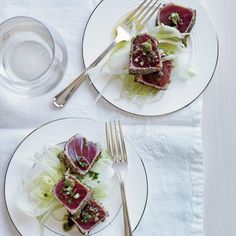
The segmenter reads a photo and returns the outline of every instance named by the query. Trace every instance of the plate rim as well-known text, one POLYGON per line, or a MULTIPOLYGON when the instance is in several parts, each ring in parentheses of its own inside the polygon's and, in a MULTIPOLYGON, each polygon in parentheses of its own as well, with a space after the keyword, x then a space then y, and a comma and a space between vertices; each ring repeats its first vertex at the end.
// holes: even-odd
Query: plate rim
MULTIPOLYGON (((162 113, 164 114, 152 115, 139 114, 132 112, 128 111, 119 107, 111 102, 103 96, 103 94, 102 93, 101 97, 112 106, 121 111, 128 114, 139 117, 161 117, 170 114, 174 113, 183 109, 187 107, 199 98, 205 91, 207 89, 213 78, 218 65, 220 51, 220 47, 218 34, 212 21, 210 17, 209 16, 209 20, 211 23, 212 27, 213 27, 216 38, 217 51, 217 55, 214 68, 211 76, 208 82, 198 96, 197 96, 191 101, 182 107, 170 112, 162 113)), ((84 69, 86 69, 85 64, 84 47, 84 43, 86 31, 89 24, 91 18, 97 9, 105 0, 101 0, 96 6, 91 13, 87 21, 83 32, 82 39, 81 49, 82 51, 82 57, 83 65, 84 69)), ((92 80, 88 74, 88 77, 90 81, 90 83, 98 94, 99 95, 100 93, 92 81, 92 80)), ((207 13, 205 9, 203 8, 206 13, 207 13)), ((201 5, 200 2, 199 5, 201 5)))
MULTIPOLYGON (((5 209, 7 210, 7 214, 11 221, 11 222, 18 233, 23 236, 17 227, 11 216, 8 206, 7 202, 6 189, 6 181, 9 167, 16 152, 23 142, 32 134, 43 127, 55 122, 63 120, 76 119, 80 119, 93 121, 104 124, 103 123, 105 122, 91 118, 83 117, 78 117, 74 116, 76 117, 68 117, 60 118, 53 120, 47 122, 42 125, 39 126, 31 131, 22 139, 13 152, 8 162, 4 177, 4 183, 3 187, 4 193, 4 199, 5 209)), ((146 167, 143 160, 132 143, 126 138, 129 143, 135 151, 140 160, 143 167, 146 181, 146 196, 145 203, 143 208, 142 213, 140 216, 140 218, 134 228, 133 232, 135 232, 138 227, 139 226, 142 219, 146 210, 147 205, 149 196, 149 183, 147 171, 146 167)), ((113 220, 116 218, 120 211, 122 206, 121 205, 118 212, 113 220)), ((100 231, 96 232, 98 233, 102 232, 100 231)), ((109 223, 107 226, 110 225, 109 223)), ((106 228, 105 226, 104 230, 106 228)))

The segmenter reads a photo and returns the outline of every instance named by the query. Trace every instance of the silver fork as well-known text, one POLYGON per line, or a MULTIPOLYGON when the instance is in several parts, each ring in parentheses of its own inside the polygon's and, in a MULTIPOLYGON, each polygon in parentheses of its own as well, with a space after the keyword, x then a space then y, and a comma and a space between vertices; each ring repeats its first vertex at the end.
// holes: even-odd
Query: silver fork
POLYGON ((105 49, 97 59, 86 69, 71 83, 59 93, 54 97, 54 101, 53 103, 56 107, 61 108, 65 105, 68 100, 74 93, 79 87, 87 78, 90 70, 97 66, 102 59, 119 43, 123 41, 127 41, 131 39, 133 35, 132 34, 132 23, 135 19, 137 27, 137 31, 140 32, 148 21, 159 8, 161 5, 161 3, 158 4, 159 0, 144 0, 141 4, 126 17, 120 24, 117 29, 117 35, 113 43, 105 49))
POLYGON ((125 236, 131 236, 133 235, 130 223, 129 215, 127 205, 125 190, 124 182, 125 178, 125 174, 128 167, 128 161, 125 143, 120 121, 118 119, 118 122, 114 121, 114 125, 110 120, 109 125, 106 121, 105 126, 106 139, 108 151, 110 154, 113 160, 113 168, 115 171, 118 177, 120 184, 120 188, 122 200, 123 212, 124 220, 125 236))

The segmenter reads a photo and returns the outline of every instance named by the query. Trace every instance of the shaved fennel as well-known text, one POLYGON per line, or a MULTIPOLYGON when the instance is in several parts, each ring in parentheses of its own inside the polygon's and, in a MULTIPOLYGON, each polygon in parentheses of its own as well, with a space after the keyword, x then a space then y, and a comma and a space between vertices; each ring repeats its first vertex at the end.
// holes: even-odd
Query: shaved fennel
POLYGON ((126 96, 129 98, 133 98, 134 96, 138 95, 141 97, 143 97, 155 95, 157 94, 158 90, 149 86, 146 86, 140 83, 136 82, 135 81, 135 77, 136 76, 127 74, 121 79, 124 79, 123 87, 125 92, 126 92, 126 96))
POLYGON ((58 147, 49 147, 44 149, 42 154, 37 153, 34 158, 34 165, 27 177, 24 179, 24 183, 18 199, 17 204, 18 208, 20 209, 28 215, 32 217, 38 217, 43 215, 49 212, 55 208, 59 206, 59 204, 52 194, 52 189, 55 184, 62 178, 66 170, 63 164, 62 165, 56 155, 61 151, 58 147))
POLYGON ((159 48, 164 51, 164 53, 168 55, 172 54, 173 55, 177 54, 182 51, 185 47, 183 43, 183 40, 187 34, 180 33, 176 28, 172 27, 162 24, 162 25, 155 27, 152 29, 151 29, 149 33, 155 37, 159 42, 159 48))

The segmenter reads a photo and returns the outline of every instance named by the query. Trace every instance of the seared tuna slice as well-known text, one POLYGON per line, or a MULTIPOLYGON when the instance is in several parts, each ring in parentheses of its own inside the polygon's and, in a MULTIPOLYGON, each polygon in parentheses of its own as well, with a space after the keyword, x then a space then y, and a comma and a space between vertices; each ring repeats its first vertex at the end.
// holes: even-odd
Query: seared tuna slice
POLYGON ((170 76, 172 68, 172 64, 171 61, 164 61, 162 70, 160 72, 156 72, 144 75, 141 75, 137 76, 136 81, 137 81, 146 85, 154 87, 158 89, 162 89, 163 90, 167 88, 170 82, 170 76))
POLYGON ((193 27, 195 23, 196 19, 196 10, 195 10, 171 3, 164 5, 160 10, 158 14, 157 21, 157 25, 163 24, 175 27, 182 33, 189 33, 193 27))
POLYGON ((133 38, 131 46, 130 56, 129 73, 132 74, 146 74, 159 71, 162 69, 162 65, 161 56, 158 47, 158 43, 156 39, 152 36, 148 34, 144 33, 139 35, 134 38, 133 38))
POLYGON ((72 215, 79 213, 81 210, 87 203, 91 198, 92 194, 92 190, 80 182, 77 178, 72 175, 67 175, 61 180, 56 184, 53 190, 53 193, 56 199, 62 203, 72 215))
POLYGON ((65 146, 64 151, 59 157, 60 158, 62 162, 64 162, 67 167, 71 169, 71 171, 82 176, 86 175, 91 168, 94 163, 99 156, 101 152, 100 148, 94 143, 90 141, 89 141, 84 137, 80 135, 75 135, 67 142, 65 146))
POLYGON ((88 202, 88 203, 81 212, 78 216, 73 216, 72 219, 75 223, 79 230, 83 235, 88 235, 91 230, 98 224, 103 221, 108 217, 108 214, 104 207, 102 206, 94 200, 92 200, 88 202))

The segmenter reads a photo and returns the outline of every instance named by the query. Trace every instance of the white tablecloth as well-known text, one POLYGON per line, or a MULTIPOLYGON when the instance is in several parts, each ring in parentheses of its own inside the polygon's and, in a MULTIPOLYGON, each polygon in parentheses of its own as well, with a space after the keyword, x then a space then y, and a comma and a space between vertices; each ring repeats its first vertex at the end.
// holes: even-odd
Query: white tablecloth
POLYGON ((89 83, 84 83, 68 105, 62 110, 54 109, 51 104, 53 96, 79 73, 83 68, 81 53, 82 34, 87 20, 91 12, 99 0, 70 0, 66 1, 60 0, 44 0, 38 1, 24 0, 20 1, 16 0, 0 1, 0 20, 4 20, 12 16, 21 15, 31 16, 51 25, 61 34, 67 46, 69 58, 67 71, 63 80, 58 87, 46 95, 29 100, 16 97, 0 88, 0 174, 0 186, 2 194, 0 201, 0 236, 18 235, 10 221, 5 208, 3 194, 4 176, 8 162, 14 150, 22 139, 33 129, 49 121, 62 117, 79 116, 94 118, 100 120, 121 119, 125 125, 125 132, 127 136, 134 144, 143 159, 147 169, 149 181, 149 197, 146 211, 142 220, 134 235, 147 236, 203 236, 202 220, 203 216, 202 210, 203 198, 203 154, 201 140, 201 131, 200 126, 201 122, 202 102, 201 98, 186 108, 173 114, 155 118, 146 118, 130 115, 120 111, 101 99, 95 104, 97 93, 89 83))

